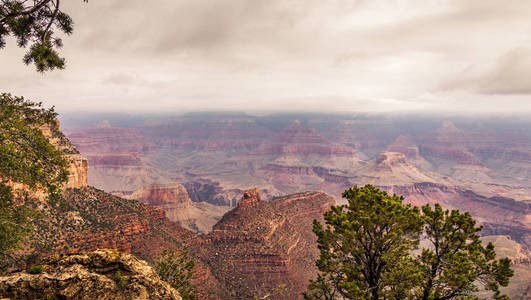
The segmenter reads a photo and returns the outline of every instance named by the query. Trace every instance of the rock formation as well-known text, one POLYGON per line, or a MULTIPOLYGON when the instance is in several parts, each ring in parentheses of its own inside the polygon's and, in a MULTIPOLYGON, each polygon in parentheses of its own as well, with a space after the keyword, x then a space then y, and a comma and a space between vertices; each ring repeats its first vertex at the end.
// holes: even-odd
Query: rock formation
POLYGON ((14 273, 7 276, 0 277, 0 297, 7 297, 11 299, 119 299, 157 299, 178 300, 182 299, 176 290, 167 283, 163 281, 145 261, 139 260, 132 255, 120 253, 114 250, 97 250, 93 252, 74 255, 57 255, 47 258, 34 271, 14 273))
POLYGON ((308 279, 316 274, 315 260, 319 254, 315 244, 315 237, 311 229, 311 225, 314 219, 322 220, 322 215, 334 202, 333 198, 317 191, 295 194, 283 197, 275 198, 268 202, 260 201, 260 196, 256 188, 245 192, 242 200, 236 208, 229 212, 214 226, 213 230, 200 244, 191 246, 197 250, 199 257, 210 265, 214 276, 227 287, 231 294, 230 299, 247 299, 256 296, 260 297, 282 284, 286 284, 289 289, 288 293, 290 297, 300 297, 301 292, 305 290, 308 279))
POLYGON ((407 158, 403 153, 395 152, 382 152, 375 160, 370 162, 359 172, 359 176, 354 177, 352 181, 360 185, 368 183, 379 185, 396 185, 420 182, 432 182, 435 180, 409 163, 407 158))
POLYGON ((333 198, 319 192, 307 192, 275 198, 268 202, 259 200, 260 196, 256 189, 247 191, 241 205, 224 215, 209 234, 196 234, 168 220, 163 210, 134 200, 126 200, 89 187, 78 189, 68 189, 64 196, 64 205, 60 207, 46 204, 38 207, 43 217, 36 221, 30 240, 45 247, 38 250, 43 257, 55 253, 82 253, 102 248, 112 248, 152 262, 165 249, 181 251, 187 248, 196 262, 193 281, 198 289, 198 294, 211 299, 238 299, 263 295, 281 284, 287 284, 290 289, 289 295, 296 296, 305 289, 308 278, 313 277, 316 271, 314 261, 318 254, 311 224, 314 219, 322 219, 322 215, 334 202, 333 198))
POLYGON ((70 174, 65 188, 79 188, 87 186, 88 182, 88 162, 71 143, 62 132, 60 126, 60 122, 56 120, 55 124, 41 126, 42 133, 50 140, 50 142, 54 145, 61 151, 70 162, 70 166, 68 170, 70 174))
POLYGON ((143 189, 138 190, 133 193, 129 196, 127 198, 140 200, 141 202, 155 206, 170 205, 173 207, 180 207, 184 208, 192 206, 192 202, 190 199, 186 190, 183 185, 175 183, 173 184, 166 184, 152 183, 152 184, 143 189))
POLYGON ((277 213, 268 215, 269 199, 276 196, 312 190, 325 192, 338 198, 347 187, 371 183, 393 193, 404 194, 407 201, 417 205, 439 202, 446 208, 456 208, 469 211, 485 226, 481 234, 496 234, 507 235, 522 245, 523 251, 528 251, 531 244, 529 229, 529 201, 531 197, 531 130, 528 124, 513 125, 484 122, 479 126, 429 120, 405 120, 390 118, 327 116, 306 116, 302 122, 294 122, 292 117, 254 117, 241 115, 229 116, 198 116, 188 115, 164 121, 152 121, 134 128, 85 128, 70 133, 74 143, 95 167, 89 170, 89 182, 100 188, 127 197, 136 190, 157 182, 167 183, 178 182, 184 186, 193 206, 234 207, 217 225, 213 225, 221 216, 221 212, 201 229, 196 228, 199 212, 216 211, 212 207, 204 207, 184 217, 185 209, 169 209, 170 204, 155 204, 166 211, 166 215, 188 228, 207 233, 212 225, 215 230, 206 235, 213 243, 202 244, 201 257, 210 265, 223 268, 222 262, 207 256, 221 253, 235 261, 235 275, 230 280, 213 270, 211 276, 229 283, 223 285, 235 290, 248 288, 258 291, 263 287, 250 287, 250 281, 238 287, 233 282, 247 277, 243 270, 244 260, 248 259, 257 272, 266 272, 267 268, 291 274, 288 267, 282 267, 286 254, 276 254, 272 249, 278 249, 273 242, 247 242, 254 237, 264 239, 260 232, 236 229, 243 223, 229 227, 229 219, 246 220, 260 220, 253 212, 261 211, 270 218, 272 225, 264 221, 266 232, 283 219, 283 214, 277 213), (263 201, 245 201, 238 205, 244 190, 252 187, 259 187, 263 201), (241 254, 247 245, 256 255, 241 254), (260 270, 259 261, 268 266, 260 270))
POLYGON ((215 205, 205 202, 192 202, 185 187, 179 183, 165 184, 154 183, 144 188, 137 190, 131 194, 123 197, 129 199, 135 199, 147 204, 161 208, 165 212, 167 217, 172 221, 176 222, 182 226, 193 231, 197 231, 207 233, 211 230, 213 225, 220 220, 223 214, 230 209, 230 207, 221 205, 215 205))
POLYGON ((238 204, 238 208, 243 207, 252 207, 258 204, 261 200, 258 187, 253 189, 249 190, 248 190, 244 192, 242 199, 238 204))
POLYGON ((253 153, 262 154, 272 154, 278 156, 285 154, 297 155, 308 156, 306 155, 316 154, 322 156, 330 156, 334 155, 343 156, 355 156, 355 152, 353 148, 338 144, 334 144, 327 140, 324 136, 320 135, 315 128, 308 128, 296 120, 292 125, 286 128, 272 139, 271 142, 262 143, 253 153))

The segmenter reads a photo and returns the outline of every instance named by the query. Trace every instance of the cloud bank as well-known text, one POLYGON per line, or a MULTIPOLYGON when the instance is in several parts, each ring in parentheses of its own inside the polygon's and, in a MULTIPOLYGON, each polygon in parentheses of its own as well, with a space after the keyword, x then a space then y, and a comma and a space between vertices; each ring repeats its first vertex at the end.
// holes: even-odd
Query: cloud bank
POLYGON ((68 63, 66 70, 41 75, 21 63, 23 51, 16 48, 12 40, 0 54, 0 90, 54 104, 60 112, 83 111, 167 111, 183 112, 199 110, 288 111, 444 112, 466 114, 531 114, 531 101, 527 98, 531 92, 531 1, 514 1, 509 5, 490 0, 430 1, 398 1, 230 0, 216 1, 196 0, 124 1, 108 0, 104 1, 68 1, 64 6, 76 23, 74 34, 66 38, 63 51, 68 63))

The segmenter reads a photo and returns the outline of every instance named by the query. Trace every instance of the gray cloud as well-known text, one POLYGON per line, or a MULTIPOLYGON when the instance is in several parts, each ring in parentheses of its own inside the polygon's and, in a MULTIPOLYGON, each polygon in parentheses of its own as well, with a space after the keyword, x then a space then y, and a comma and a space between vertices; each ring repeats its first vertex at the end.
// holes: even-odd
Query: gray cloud
POLYGON ((517 48, 511 50, 499 58, 494 65, 490 69, 486 70, 476 67, 470 67, 464 70, 460 76, 453 80, 443 85, 443 89, 470 89, 482 94, 531 94, 531 49, 527 48, 517 48))
POLYGON ((131 1, 108 0, 85 3, 78 1, 65 1, 65 8, 76 22, 74 35, 66 38, 64 51, 68 64, 67 69, 42 76, 21 64, 22 52, 11 43, 0 54, 0 87, 15 94, 27 95, 57 106, 59 111, 92 110, 173 110, 177 112, 196 110, 244 110, 425 111, 494 112, 500 110, 500 103, 511 103, 514 111, 531 113, 530 105, 518 94, 527 94, 531 89, 529 81, 531 39, 530 0, 512 1, 511 5, 489 0, 419 1, 289 0, 187 0, 131 1))

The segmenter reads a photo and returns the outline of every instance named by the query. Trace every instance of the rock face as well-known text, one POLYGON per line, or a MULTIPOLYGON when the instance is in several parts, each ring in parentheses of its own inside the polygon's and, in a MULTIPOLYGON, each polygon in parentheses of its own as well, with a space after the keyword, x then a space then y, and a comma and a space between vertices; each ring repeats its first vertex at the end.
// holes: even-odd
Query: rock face
POLYGON ((289 290, 287 297, 299 297, 306 287, 308 279, 316 274, 315 260, 319 254, 315 243, 315 237, 311 229, 311 225, 314 219, 322 220, 322 215, 334 202, 333 198, 319 192, 311 192, 301 193, 275 198, 268 202, 260 201, 260 196, 256 188, 245 192, 242 200, 238 206, 226 214, 214 227, 212 232, 207 235, 202 242, 193 246, 200 257, 210 266, 214 276, 231 291, 230 299, 249 299, 255 296, 261 297, 282 284, 286 284, 289 290))
POLYGON ((82 254, 62 256, 53 256, 43 261, 41 274, 30 274, 23 272, 12 274, 0 278, 0 296, 12 299, 123 299, 172 299, 177 300, 182 299, 176 290, 167 283, 161 280, 151 267, 144 261, 136 259, 133 255, 119 253, 114 250, 95 250, 97 251, 82 254))
POLYGON ((68 188, 80 188, 88 186, 88 160, 80 154, 70 154, 66 156, 71 162, 69 169, 68 168, 69 174, 69 178, 67 183, 65 187, 68 188))
POLYGON ((229 189, 225 189, 217 182, 212 181, 208 180, 194 180, 194 182, 187 182, 183 184, 185 187, 189 196, 193 202, 207 202, 216 205, 223 206, 227 206, 234 207, 240 199, 243 192, 240 188, 229 189))
POLYGON ((170 220, 176 222, 182 226, 193 231, 197 231, 207 233, 211 230, 213 225, 220 219, 224 213, 230 209, 230 206, 215 205, 205 202, 192 202, 185 187, 179 183, 167 184, 154 183, 144 188, 136 191, 131 194, 123 197, 127 199, 135 199, 152 206, 158 207, 164 211, 170 220))
POLYGON ((87 186, 88 182, 88 162, 71 143, 62 132, 60 127, 60 123, 57 119, 55 124, 47 125, 40 127, 43 133, 50 141, 54 145, 61 151, 70 162, 70 166, 68 170, 70 174, 65 188, 79 188, 87 186))
POLYGON ((184 186, 180 184, 165 184, 153 183, 144 189, 139 190, 128 196, 128 198, 140 200, 141 202, 155 206, 167 205, 171 205, 173 207, 190 207, 192 203, 184 186))
POLYGON ((244 192, 242 199, 243 200, 238 203, 238 208, 243 207, 252 207, 258 204, 261 200, 258 187, 253 189, 249 190, 248 190, 244 192))

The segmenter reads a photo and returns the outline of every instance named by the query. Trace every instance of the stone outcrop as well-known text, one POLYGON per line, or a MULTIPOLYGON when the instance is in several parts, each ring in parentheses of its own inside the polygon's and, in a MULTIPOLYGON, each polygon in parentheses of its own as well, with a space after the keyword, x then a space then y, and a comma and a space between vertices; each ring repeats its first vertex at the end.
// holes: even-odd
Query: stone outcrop
POLYGON ((114 250, 103 250, 80 254, 61 256, 56 255, 46 259, 41 264, 42 270, 30 272, 20 272, 0 277, 0 297, 6 297, 12 299, 124 299, 157 299, 178 300, 182 299, 176 290, 167 283, 163 281, 145 261, 139 260, 132 255, 120 253, 114 250))
POLYGON ((205 202, 192 202, 185 187, 179 183, 164 184, 154 183, 144 188, 136 191, 131 194, 123 197, 129 199, 135 199, 147 204, 157 207, 163 210, 169 219, 192 231, 208 233, 214 225, 230 207, 226 206, 215 205, 205 202))
POLYGON ((88 186, 88 160, 80 154, 70 154, 66 156, 70 160, 69 175, 68 181, 65 187, 68 188, 80 188, 88 186))
POLYGON ((142 189, 136 191, 126 198, 139 200, 144 203, 155 206, 171 205, 173 207, 183 207, 181 208, 189 207, 193 204, 189 197, 187 191, 183 185, 177 183, 167 184, 153 183, 148 186, 142 189))
POLYGON ((86 158, 82 156, 76 148, 62 132, 60 126, 60 122, 56 120, 55 124, 47 125, 40 127, 43 133, 50 141, 54 145, 61 151, 70 162, 70 166, 68 170, 70 174, 67 182, 65 188, 80 188, 88 185, 88 162, 86 158))
POLYGON ((213 231, 206 236, 199 244, 192 245, 199 257, 210 266, 214 276, 225 286, 230 293, 230 299, 249 299, 255 296, 261 297, 281 284, 285 284, 289 287, 288 296, 298 298, 305 289, 308 279, 316 274, 315 260, 319 254, 315 243, 315 237, 311 230, 314 218, 322 221, 322 215, 334 202, 333 198, 323 193, 317 192, 307 192, 274 198, 268 202, 260 201, 260 196, 257 188, 245 192, 242 200, 238 206, 228 213, 214 226, 213 231))
POLYGON ((258 204, 261 200, 259 190, 258 188, 253 188, 255 189, 251 189, 244 192, 242 199, 238 204, 238 208, 243 207, 252 207, 258 204))

